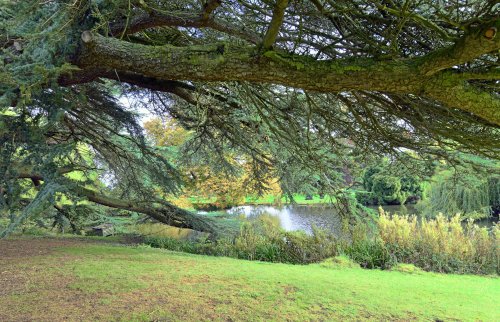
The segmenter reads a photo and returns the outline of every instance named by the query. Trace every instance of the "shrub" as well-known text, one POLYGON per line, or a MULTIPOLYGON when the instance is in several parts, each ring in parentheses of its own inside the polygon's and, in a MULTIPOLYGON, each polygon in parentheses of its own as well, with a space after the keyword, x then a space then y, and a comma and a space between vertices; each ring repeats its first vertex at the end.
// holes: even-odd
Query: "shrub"
POLYGON ((143 236, 150 237, 167 237, 179 240, 180 239, 192 239, 190 240, 204 239, 208 237, 208 233, 199 232, 191 229, 174 227, 160 223, 144 223, 131 226, 134 228, 129 228, 129 232, 139 234, 143 236))
POLYGON ((143 240, 145 244, 153 247, 166 249, 174 251, 178 251, 190 253, 198 253, 198 247, 196 243, 188 242, 189 241, 180 240, 169 237, 147 237, 143 240))
POLYGON ((396 204, 394 203, 404 204, 405 201, 401 192, 401 182, 400 178, 393 176, 386 175, 384 172, 380 174, 376 174, 373 178, 372 192, 379 198, 379 203, 382 204, 396 204))
POLYGON ((355 242, 350 246, 346 250, 347 255, 356 262, 360 264, 362 268, 375 269, 373 268, 389 269, 394 263, 387 249, 382 242, 378 239, 368 239, 361 241, 355 242))
POLYGON ((341 256, 337 256, 329 258, 328 258, 320 263, 321 268, 322 267, 334 269, 349 268, 360 268, 360 265, 352 260, 352 259, 345 255, 339 255, 341 256))
POLYGON ((360 204, 365 205, 373 205, 378 203, 378 200, 373 192, 367 191, 356 191, 356 199, 360 204))
MULTIPOLYGON (((418 177, 403 170, 400 164, 395 163, 383 158, 379 163, 366 168, 363 175, 363 186, 367 192, 357 192, 356 196, 359 202, 365 205, 380 204, 378 205, 389 204, 399 204, 403 205, 407 202, 414 202, 422 198, 422 180, 418 177)), ((424 172, 426 170, 420 169, 424 172)))

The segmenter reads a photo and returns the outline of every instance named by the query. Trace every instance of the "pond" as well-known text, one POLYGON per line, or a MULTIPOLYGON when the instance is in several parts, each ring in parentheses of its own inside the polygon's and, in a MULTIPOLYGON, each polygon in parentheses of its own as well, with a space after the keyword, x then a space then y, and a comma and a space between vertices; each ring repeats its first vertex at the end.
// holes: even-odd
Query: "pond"
MULTIPOLYGON (((272 206, 262 206, 246 205, 232 208, 225 212, 231 215, 243 215, 248 218, 256 217, 265 214, 278 217, 282 228, 288 231, 303 230, 311 234, 313 224, 317 227, 331 231, 334 233, 339 233, 341 228, 341 223, 340 219, 334 207, 322 205, 287 205, 282 207, 272 206)), ((417 211, 413 205, 408 205, 404 206, 384 206, 383 209, 392 214, 414 214, 418 215, 417 211)), ((477 222, 481 226, 492 226, 496 219, 492 218, 477 222)), ((375 206, 371 208, 377 211, 378 207, 375 206)))

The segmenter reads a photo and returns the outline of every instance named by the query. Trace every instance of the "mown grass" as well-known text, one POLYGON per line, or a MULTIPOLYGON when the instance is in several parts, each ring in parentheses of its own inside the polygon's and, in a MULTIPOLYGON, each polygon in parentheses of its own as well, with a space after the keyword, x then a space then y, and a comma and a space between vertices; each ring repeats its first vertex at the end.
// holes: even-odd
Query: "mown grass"
MULTIPOLYGON (((280 197, 275 196, 271 195, 265 195, 261 197, 255 197, 247 196, 245 199, 245 204, 256 205, 264 205, 283 204, 287 204, 292 202, 284 196, 280 197)), ((319 195, 311 195, 312 198, 308 200, 305 195, 301 194, 293 194, 293 201, 297 204, 301 205, 318 204, 325 204, 332 203, 334 199, 326 194, 322 199, 319 195)))
POLYGON ((26 259, 19 269, 39 266, 42 270, 29 282, 36 288, 35 292, 0 295, 0 304, 4 312, 24 312, 23 319, 36 317, 52 321, 63 320, 70 314, 68 320, 112 320, 135 321, 169 320, 178 321, 229 320, 237 321, 290 320, 467 320, 499 321, 498 300, 500 296, 500 278, 425 273, 411 274, 394 271, 366 270, 340 265, 297 265, 277 264, 186 254, 142 247, 130 247, 88 243, 64 248, 52 255, 26 259), (46 281, 65 280, 56 288, 46 281))
MULTIPOLYGON (((285 196, 277 196, 268 194, 270 195, 256 196, 245 196, 243 205, 263 205, 290 204, 292 201, 285 196)), ((322 198, 318 195, 311 195, 312 199, 307 199, 306 195, 300 194, 293 194, 293 202, 300 205, 328 204, 333 202, 335 198, 326 195, 322 198)), ((215 204, 218 198, 189 197, 188 199, 191 203, 199 205, 204 205, 215 204)))

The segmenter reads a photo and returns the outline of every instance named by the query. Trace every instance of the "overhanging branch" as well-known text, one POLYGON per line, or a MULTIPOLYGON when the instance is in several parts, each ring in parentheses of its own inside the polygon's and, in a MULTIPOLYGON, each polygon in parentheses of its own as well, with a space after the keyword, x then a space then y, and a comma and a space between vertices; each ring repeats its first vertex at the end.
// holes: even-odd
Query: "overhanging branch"
POLYGON ((372 58, 325 60, 320 61, 310 57, 283 53, 269 49, 260 56, 255 47, 224 43, 196 46, 176 47, 167 45, 155 47, 131 43, 86 32, 82 35, 83 49, 75 63, 85 70, 103 69, 143 76, 149 79, 167 81, 244 81, 277 84, 320 92, 338 92, 356 90, 376 91, 399 94, 425 95, 441 101, 448 106, 472 113, 490 123, 500 125, 500 117, 496 111, 499 99, 493 95, 478 92, 478 95, 467 95, 455 92, 465 90, 455 79, 445 79, 449 75, 440 71, 500 48, 500 38, 495 35, 488 34, 491 39, 486 38, 484 32, 491 29, 490 24, 479 29, 483 32, 474 32, 465 36, 451 47, 430 54, 424 57, 396 61, 379 60, 372 58), (448 94, 442 96, 439 91, 448 94))
POLYGON ((332 92, 357 89, 386 91, 409 92, 416 89, 418 77, 415 65, 407 62, 379 62, 373 59, 352 59, 319 61, 309 57, 290 55, 274 51, 266 51, 262 57, 257 58, 255 48, 229 44, 216 44, 197 46, 176 47, 172 46, 147 46, 104 37, 94 34, 90 36, 84 33, 84 49, 76 62, 81 68, 90 70, 101 68, 120 71, 126 71, 160 80, 221 81, 246 81, 262 83, 272 83, 322 92, 332 92))
MULTIPOLYGON (((69 184, 66 186, 71 192, 92 202, 112 208, 121 209, 144 214, 163 223, 173 226, 183 228, 187 228, 211 233, 215 233, 215 229, 209 220, 200 216, 172 205, 166 201, 162 201, 161 204, 155 205, 156 201, 146 203, 132 200, 124 200, 108 196, 98 192, 79 185, 69 184)), ((31 179, 35 181, 43 181, 43 176, 39 174, 18 171, 18 179, 31 179)), ((59 170, 66 173, 67 170, 59 170)))
POLYGON ((172 205, 167 202, 163 202, 158 206, 154 206, 150 203, 146 204, 133 201, 119 199, 104 195, 92 190, 80 186, 72 189, 77 195, 87 198, 90 201, 95 203, 113 208, 126 210, 145 214, 161 222, 175 227, 186 228, 213 233, 215 232, 214 228, 207 219, 195 214, 172 205))
POLYGON ((449 107, 463 110, 468 112, 481 118, 489 123, 500 126, 500 98, 496 95, 474 87, 466 82, 460 79, 460 75, 445 74, 440 77, 435 77, 426 84, 425 91, 425 95, 440 102, 449 107))

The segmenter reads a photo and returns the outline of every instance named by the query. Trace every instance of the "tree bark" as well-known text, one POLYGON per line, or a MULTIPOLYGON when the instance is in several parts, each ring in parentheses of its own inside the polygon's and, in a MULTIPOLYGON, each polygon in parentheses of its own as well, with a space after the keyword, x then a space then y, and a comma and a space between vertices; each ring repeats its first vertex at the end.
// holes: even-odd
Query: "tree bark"
POLYGON ((92 190, 82 187, 78 187, 73 189, 75 193, 86 198, 90 201, 95 203, 113 208, 126 210, 145 214, 165 224, 181 228, 187 228, 195 230, 207 232, 212 234, 216 233, 215 229, 211 222, 208 219, 188 211, 174 206, 166 202, 162 202, 161 205, 155 206, 150 203, 141 205, 132 201, 124 200, 111 197, 100 194, 92 190))

